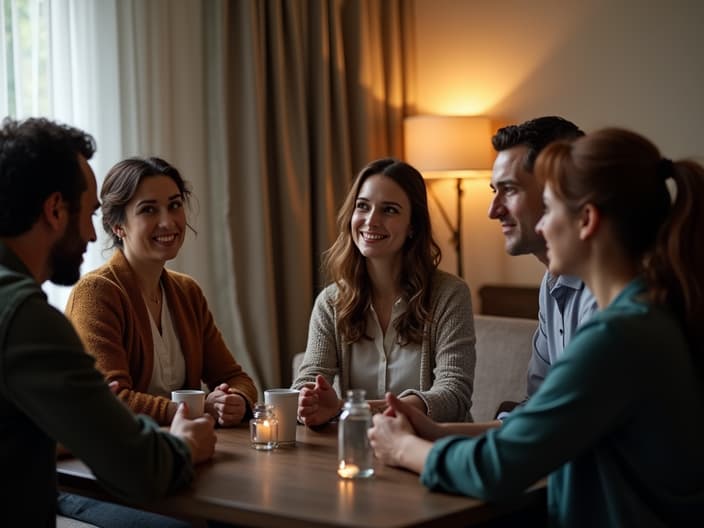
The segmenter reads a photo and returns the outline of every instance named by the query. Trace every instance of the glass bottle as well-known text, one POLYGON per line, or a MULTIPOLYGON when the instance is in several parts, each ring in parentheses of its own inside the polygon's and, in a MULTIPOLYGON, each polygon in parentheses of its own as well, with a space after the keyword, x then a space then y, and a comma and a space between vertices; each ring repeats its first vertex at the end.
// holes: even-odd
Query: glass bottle
POLYGON ((256 403, 253 410, 253 417, 250 422, 251 447, 258 450, 272 450, 278 447, 278 421, 274 413, 274 408, 272 404, 256 403))
POLYGON ((343 478, 364 478, 371 477, 374 473, 373 464, 373 453, 367 435, 367 431, 372 424, 370 407, 365 398, 365 390, 358 389, 347 391, 347 397, 338 424, 338 475, 343 478))

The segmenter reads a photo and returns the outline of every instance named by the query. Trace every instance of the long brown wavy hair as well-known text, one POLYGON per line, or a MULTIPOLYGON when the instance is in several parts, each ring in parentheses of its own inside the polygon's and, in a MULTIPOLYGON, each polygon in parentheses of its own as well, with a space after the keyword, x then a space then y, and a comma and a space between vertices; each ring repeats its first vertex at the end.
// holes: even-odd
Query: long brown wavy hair
POLYGON ((409 309, 395 321, 400 343, 420 343, 423 337, 424 325, 429 318, 432 276, 441 259, 441 250, 432 236, 425 184, 420 173, 408 164, 393 158, 383 158, 370 163, 362 169, 353 183, 338 214, 338 235, 336 240, 323 256, 323 268, 329 279, 337 285, 338 293, 335 303, 338 330, 345 342, 352 343, 368 337, 366 333, 366 312, 371 304, 371 281, 367 272, 365 260, 354 243, 350 224, 359 192, 366 179, 374 175, 383 175, 398 184, 408 196, 411 207, 410 223, 413 236, 407 239, 402 249, 402 261, 400 285, 409 309))
POLYGON ((536 163, 536 175, 549 183, 556 196, 562 200, 570 211, 578 211, 585 203, 592 203, 613 223, 618 242, 639 265, 648 282, 650 299, 655 303, 669 306, 682 321, 700 369, 704 374, 704 358, 702 352, 704 337, 704 247, 700 239, 704 230, 704 167, 690 160, 673 162, 663 158, 655 145, 645 138, 628 130, 612 128, 592 133, 571 143, 561 142, 550 145, 540 154, 536 163), (672 200, 666 181, 672 179, 676 189, 672 200))

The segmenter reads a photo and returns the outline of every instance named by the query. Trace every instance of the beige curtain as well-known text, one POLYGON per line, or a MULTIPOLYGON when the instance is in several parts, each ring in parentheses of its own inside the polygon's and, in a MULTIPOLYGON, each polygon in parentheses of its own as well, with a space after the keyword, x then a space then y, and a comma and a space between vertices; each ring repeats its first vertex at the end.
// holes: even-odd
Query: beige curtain
POLYGON ((214 81, 207 87, 211 138, 210 153, 212 181, 210 203, 223 205, 211 208, 213 277, 218 288, 214 302, 220 314, 227 314, 233 327, 224 328, 239 360, 256 377, 263 388, 291 383, 291 357, 305 348, 309 315, 315 295, 324 284, 320 272, 320 256, 335 237, 335 216, 351 180, 363 165, 377 157, 402 154, 402 118, 412 100, 408 82, 411 35, 411 3, 403 0, 244 0, 207 3, 209 71, 206 77, 214 81))

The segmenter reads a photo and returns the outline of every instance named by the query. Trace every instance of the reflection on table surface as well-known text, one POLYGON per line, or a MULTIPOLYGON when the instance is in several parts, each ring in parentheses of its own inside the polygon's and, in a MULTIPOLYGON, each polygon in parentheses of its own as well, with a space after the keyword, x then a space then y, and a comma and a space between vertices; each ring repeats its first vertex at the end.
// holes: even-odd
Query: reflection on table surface
MULTIPOLYGON (((190 489, 148 506, 152 510, 168 514, 211 519, 247 526, 319 527, 324 526, 404 527, 421 526, 464 526, 500 516, 512 511, 545 503, 545 487, 543 482, 508 504, 491 505, 475 499, 431 492, 421 485, 416 474, 387 466, 375 461, 375 476, 369 479, 345 481, 337 476, 337 438, 335 426, 331 425, 318 432, 298 425, 296 446, 267 451, 257 451, 251 448, 248 428, 219 429, 215 458, 211 462, 198 466, 196 479, 190 489)), ((106 499, 110 498, 97 484, 87 467, 78 460, 69 459, 58 462, 59 483, 62 488, 106 499)))

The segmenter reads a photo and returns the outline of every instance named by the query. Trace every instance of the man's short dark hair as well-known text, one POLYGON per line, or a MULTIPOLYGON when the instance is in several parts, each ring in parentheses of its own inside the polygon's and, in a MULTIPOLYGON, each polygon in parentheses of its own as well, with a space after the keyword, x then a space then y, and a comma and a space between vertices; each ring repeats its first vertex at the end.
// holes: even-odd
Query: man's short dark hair
POLYGON ((492 138, 492 144, 495 150, 499 152, 521 145, 528 147, 528 153, 524 162, 524 169, 532 173, 536 157, 544 147, 556 140, 572 140, 584 135, 584 132, 573 123, 563 118, 556 116, 547 116, 530 120, 518 125, 512 125, 500 128, 492 138))
POLYGON ((40 215, 43 204, 52 193, 59 192, 66 201, 71 211, 78 211, 80 207, 80 198, 87 185, 79 164, 79 154, 90 160, 95 150, 95 142, 91 136, 76 128, 56 123, 44 118, 31 118, 21 121, 5 118, 0 129, 0 236, 9 237, 21 235, 32 227, 40 215))

